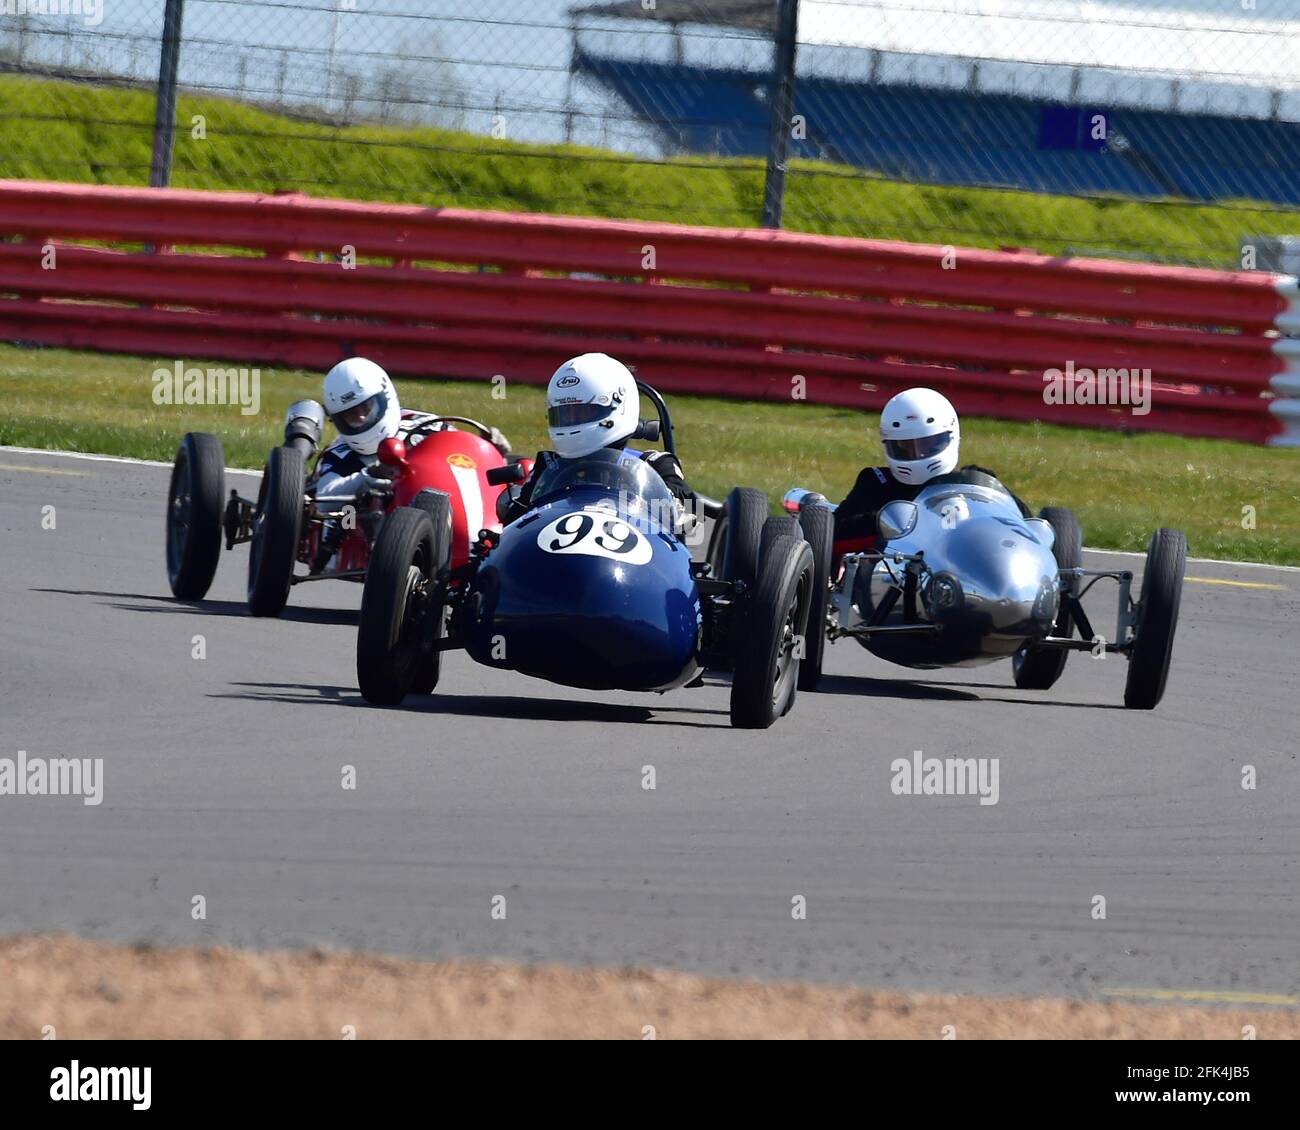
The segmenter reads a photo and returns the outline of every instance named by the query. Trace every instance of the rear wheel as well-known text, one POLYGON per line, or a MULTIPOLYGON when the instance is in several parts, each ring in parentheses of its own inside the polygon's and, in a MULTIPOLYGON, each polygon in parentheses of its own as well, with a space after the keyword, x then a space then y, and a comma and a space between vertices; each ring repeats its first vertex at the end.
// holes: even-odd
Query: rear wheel
POLYGON ((748 585, 754 584, 758 576, 760 546, 763 527, 768 517, 768 501, 765 493, 756 489, 738 487, 731 491, 726 501, 723 561, 723 579, 731 582, 742 581, 748 585))
MULTIPOLYGON (((1046 690, 1053 686, 1063 672, 1069 653, 1064 649, 1028 645, 1019 648, 1013 657, 1013 673, 1016 686, 1022 689, 1046 690)), ((1053 551, 1058 569, 1075 569, 1082 565, 1082 533, 1077 518, 1071 509, 1060 507, 1044 507, 1039 515, 1052 525, 1055 536, 1053 551)), ((1056 637, 1067 638, 1072 635, 1074 624, 1066 596, 1077 592, 1078 578, 1071 576, 1060 579, 1062 599, 1052 633, 1056 637)))
POLYGON ((357 638, 357 676, 362 696, 375 705, 396 705, 419 685, 431 687, 437 680, 438 662, 430 659, 433 642, 441 632, 442 602, 435 558, 434 531, 429 516, 420 509, 403 506, 388 516, 373 547, 364 586, 357 638))
POLYGON ((174 596, 184 600, 197 600, 205 596, 213 580, 221 551, 224 496, 224 454, 219 438, 209 433, 187 433, 180 444, 174 462, 169 486, 166 537, 166 554, 169 584, 174 596))
POLYGON ((1124 700, 1126 707, 1134 709, 1152 709, 1160 702, 1165 689, 1180 605, 1186 558, 1186 538, 1180 531, 1163 528, 1156 531, 1149 546, 1142 582, 1135 638, 1130 653, 1124 700))
POLYGON ((791 709, 798 689, 799 665, 797 641, 806 636, 814 573, 813 553, 805 541, 786 535, 773 539, 750 597, 736 652, 730 704, 732 726, 763 730, 791 709))
POLYGON ((299 544, 304 502, 304 463, 302 455, 294 449, 282 446, 272 449, 264 472, 253 522, 253 533, 250 545, 247 599, 250 613, 255 616, 279 616, 287 601, 299 544))
POLYGON ((441 596, 452 554, 453 516, 450 498, 445 493, 426 488, 420 491, 411 502, 411 507, 428 515, 433 531, 432 556, 437 582, 438 607, 435 613, 431 603, 428 638, 434 645, 422 651, 416 663, 411 689, 412 693, 429 694, 435 689, 440 677, 441 652, 435 645, 444 635, 444 619, 441 596))
POLYGON ((781 514, 766 518, 761 529, 758 561, 760 565, 767 552, 770 545, 778 536, 789 536, 802 539, 802 534, 799 523, 798 518, 789 514, 781 514))
MULTIPOLYGON (((719 504, 715 503, 712 510, 701 507, 708 516, 708 541, 706 559, 710 566, 711 574, 714 578, 720 579, 724 577, 725 552, 727 525, 725 510, 725 503, 719 504)), ((698 502, 704 502, 703 496, 697 496, 698 502)))
POLYGON ((826 643, 826 618, 830 595, 831 570, 833 553, 833 511, 825 505, 805 505, 800 512, 798 520, 804 538, 812 550, 814 569, 804 653, 799 669, 798 689, 808 691, 815 690, 820 679, 826 643))

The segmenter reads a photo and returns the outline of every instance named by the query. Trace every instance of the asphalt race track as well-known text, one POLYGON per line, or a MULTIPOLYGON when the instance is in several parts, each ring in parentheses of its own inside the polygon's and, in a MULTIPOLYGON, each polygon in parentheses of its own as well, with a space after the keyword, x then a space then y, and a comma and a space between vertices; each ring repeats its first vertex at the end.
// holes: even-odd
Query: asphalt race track
MULTIPOLYGON (((659 696, 569 691, 447 657, 439 694, 396 710, 367 707, 356 692, 353 653, 360 586, 337 582, 297 587, 283 621, 252 620, 242 609, 246 548, 225 555, 208 602, 182 605, 169 597, 163 560, 165 468, 0 450, 3 718, 0 756, 104 758, 104 800, 0 795, 0 933, 67 931, 94 938, 270 947, 322 945, 428 956, 498 956, 568 964, 648 965, 723 974, 928 990, 1098 997, 1117 991, 1259 998, 1300 993, 1300 824, 1298 810, 1300 571, 1190 562, 1169 693, 1154 714, 1122 709, 1124 659, 1075 656, 1053 692, 1015 691, 1008 664, 911 678, 847 641, 830 648, 823 693, 801 694, 792 714, 765 733, 731 731, 724 683, 659 696), (894 796, 891 761, 924 755, 999 758, 999 798, 894 796), (356 766, 357 789, 342 789, 343 766, 356 766), (1258 788, 1242 789, 1243 765, 1255 766, 1258 788), (42 507, 53 505, 57 528, 41 529, 42 507), (206 899, 206 921, 191 917, 194 896, 206 899), (806 898, 806 921, 791 917, 794 897, 806 898), (642 789, 643 766, 654 766, 657 788, 642 789), (1106 919, 1092 917, 1095 895, 1106 898, 1106 919), (206 659, 192 659, 195 635, 204 636, 206 659)), ((1098 630, 1113 629, 1114 597, 1090 602, 1098 630)), ((1139 558, 1090 557, 1138 569, 1139 558)))

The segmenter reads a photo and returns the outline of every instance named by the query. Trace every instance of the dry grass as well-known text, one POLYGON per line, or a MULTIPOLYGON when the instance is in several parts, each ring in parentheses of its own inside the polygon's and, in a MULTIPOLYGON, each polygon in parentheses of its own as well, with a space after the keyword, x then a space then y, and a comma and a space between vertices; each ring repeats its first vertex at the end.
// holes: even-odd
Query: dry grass
POLYGON ((657 1038, 829 1038, 940 1039, 949 1025, 958 1039, 1240 1039, 1243 1025, 1255 1025, 1260 1038, 1300 1038, 1300 1010, 1152 1006, 1127 1003, 956 997, 719 979, 662 971, 573 969, 462 961, 431 962, 361 955, 124 947, 66 937, 22 937, 0 940, 0 1037, 37 1039, 49 1024, 60 1038, 340 1039, 350 1025, 358 1038, 550 1038, 643 1039, 652 1027, 657 1038))

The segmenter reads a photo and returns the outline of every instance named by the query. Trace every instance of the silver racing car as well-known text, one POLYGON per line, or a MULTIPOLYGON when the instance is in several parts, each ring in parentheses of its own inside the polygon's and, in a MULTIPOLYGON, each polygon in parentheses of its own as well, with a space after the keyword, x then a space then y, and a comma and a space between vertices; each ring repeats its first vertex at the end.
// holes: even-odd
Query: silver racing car
MULTIPOLYGON (((1138 596, 1134 598, 1131 571, 1083 569, 1081 528, 1072 510, 1046 507, 1037 518, 1025 518, 1008 490, 993 476, 968 468, 926 483, 913 501, 890 501, 878 513, 879 551, 844 553, 839 571, 816 596, 808 624, 822 623, 827 641, 851 637, 880 658, 911 668, 974 666, 1010 656, 1017 688, 1049 689, 1061 675, 1070 651, 1120 653, 1129 661, 1123 702, 1131 709, 1154 709, 1164 693, 1179 610, 1187 544, 1182 532, 1161 528, 1151 536, 1138 596), (1100 583, 1116 583, 1118 611, 1114 626, 1092 624, 1082 599, 1100 583)), ((784 505, 805 527, 811 508, 833 509, 819 493, 797 489, 786 493, 784 505)), ((806 684, 814 684, 820 671, 824 640, 810 638, 804 658, 806 684)))

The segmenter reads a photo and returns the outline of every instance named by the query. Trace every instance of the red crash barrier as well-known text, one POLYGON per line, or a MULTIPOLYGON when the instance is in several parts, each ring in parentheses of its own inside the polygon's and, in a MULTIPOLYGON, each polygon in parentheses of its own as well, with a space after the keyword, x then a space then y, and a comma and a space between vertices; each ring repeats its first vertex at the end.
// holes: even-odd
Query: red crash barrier
POLYGON ((323 368, 359 352, 404 375, 545 381, 564 357, 590 349, 614 353, 665 390, 876 409, 900 389, 920 382, 941 389, 967 414, 1266 441, 1279 427, 1270 411, 1270 380, 1282 370, 1275 325, 1287 306, 1278 277, 755 230, 736 230, 261 195, 0 181, 0 282, 0 339, 94 349, 323 368))

